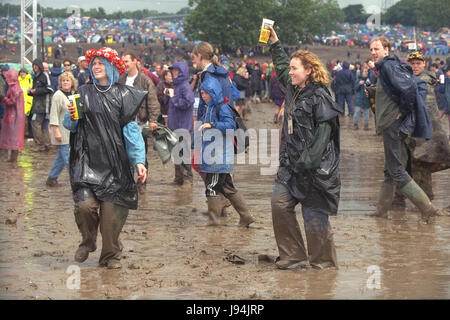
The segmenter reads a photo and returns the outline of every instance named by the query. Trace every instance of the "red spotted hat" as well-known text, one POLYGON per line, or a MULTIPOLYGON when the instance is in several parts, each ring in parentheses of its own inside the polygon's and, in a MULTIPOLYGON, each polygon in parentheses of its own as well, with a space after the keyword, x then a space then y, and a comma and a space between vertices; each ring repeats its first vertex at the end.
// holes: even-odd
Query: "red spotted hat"
POLYGON ((126 66, 125 62, 121 59, 116 50, 113 49, 108 47, 103 47, 97 50, 95 49, 90 49, 86 51, 85 56, 88 63, 89 64, 93 58, 98 57, 96 56, 102 57, 106 59, 112 64, 116 67, 120 75, 122 75, 126 70, 126 66))

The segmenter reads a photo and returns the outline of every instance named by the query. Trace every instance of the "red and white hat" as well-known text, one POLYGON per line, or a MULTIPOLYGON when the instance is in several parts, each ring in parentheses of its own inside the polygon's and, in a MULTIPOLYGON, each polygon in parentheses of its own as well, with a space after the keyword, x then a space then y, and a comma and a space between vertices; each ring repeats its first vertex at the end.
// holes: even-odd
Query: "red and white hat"
POLYGON ((88 63, 89 65, 93 58, 98 57, 96 56, 102 57, 106 59, 113 65, 116 67, 120 75, 121 75, 125 72, 127 68, 125 63, 118 54, 117 51, 111 48, 107 47, 103 47, 97 50, 95 49, 90 49, 86 51, 85 56, 88 63))

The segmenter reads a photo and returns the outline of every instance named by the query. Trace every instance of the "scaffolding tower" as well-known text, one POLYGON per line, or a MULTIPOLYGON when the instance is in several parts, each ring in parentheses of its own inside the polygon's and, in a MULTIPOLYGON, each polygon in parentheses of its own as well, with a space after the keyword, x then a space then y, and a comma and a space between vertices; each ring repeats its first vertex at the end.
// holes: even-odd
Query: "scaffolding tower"
POLYGON ((22 68, 26 63, 31 65, 33 60, 37 58, 37 0, 21 0, 21 62, 22 68), (31 60, 29 59, 32 52, 31 60), (30 9, 32 10, 30 15, 30 9))

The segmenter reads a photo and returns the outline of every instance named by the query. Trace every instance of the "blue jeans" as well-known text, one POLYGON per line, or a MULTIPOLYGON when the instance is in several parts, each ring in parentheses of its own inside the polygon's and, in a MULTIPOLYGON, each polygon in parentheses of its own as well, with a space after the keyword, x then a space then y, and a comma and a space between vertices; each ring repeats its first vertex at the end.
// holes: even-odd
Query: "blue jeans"
POLYGON ((352 93, 338 93, 337 96, 337 101, 339 106, 345 111, 345 101, 347 102, 348 112, 349 115, 353 115, 352 97, 352 93))
POLYGON ((55 159, 52 167, 50 171, 49 178, 52 179, 57 179, 65 166, 69 169, 69 165, 68 161, 69 155, 69 146, 68 144, 66 145, 59 145, 57 155, 55 159))
POLYGON ((358 124, 359 119, 361 110, 363 112, 364 120, 364 124, 367 125, 368 125, 369 119, 369 113, 370 109, 368 108, 362 108, 358 106, 355 106, 354 114, 354 118, 353 120, 354 124, 358 124))

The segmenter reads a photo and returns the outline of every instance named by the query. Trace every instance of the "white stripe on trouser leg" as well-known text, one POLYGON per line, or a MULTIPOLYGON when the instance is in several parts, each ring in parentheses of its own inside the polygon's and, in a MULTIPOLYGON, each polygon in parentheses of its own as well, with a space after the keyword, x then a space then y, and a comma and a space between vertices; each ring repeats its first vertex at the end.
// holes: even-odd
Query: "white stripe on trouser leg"
POLYGON ((209 184, 207 188, 210 192, 210 196, 216 196, 216 193, 214 189, 213 189, 216 185, 218 182, 218 178, 219 174, 215 173, 212 177, 211 179, 211 183, 209 184))

